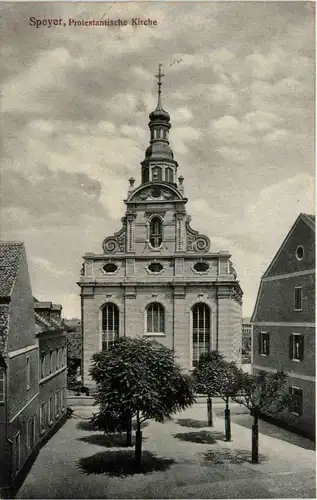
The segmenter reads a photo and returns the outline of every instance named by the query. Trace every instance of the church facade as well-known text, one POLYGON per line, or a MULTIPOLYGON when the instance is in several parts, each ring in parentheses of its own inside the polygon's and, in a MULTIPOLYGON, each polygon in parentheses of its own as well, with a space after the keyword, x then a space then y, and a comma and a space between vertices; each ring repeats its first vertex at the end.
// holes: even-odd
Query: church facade
POLYGON ((84 254, 80 280, 83 341, 83 385, 93 387, 89 374, 92 354, 108 347, 116 338, 123 336, 136 337, 144 336, 157 340, 173 350, 177 361, 185 371, 189 371, 198 363, 199 357, 205 351, 218 350, 229 360, 240 362, 242 338, 242 291, 227 251, 216 251, 210 247, 210 239, 192 228, 186 209, 187 200, 184 190, 184 178, 178 175, 178 164, 169 143, 170 116, 163 108, 161 100, 161 69, 158 75, 158 103, 156 108, 149 116, 150 144, 141 163, 141 183, 135 186, 135 179, 130 178, 127 196, 124 201, 126 209, 121 228, 112 235, 107 235, 102 244, 102 254, 88 253, 84 254))

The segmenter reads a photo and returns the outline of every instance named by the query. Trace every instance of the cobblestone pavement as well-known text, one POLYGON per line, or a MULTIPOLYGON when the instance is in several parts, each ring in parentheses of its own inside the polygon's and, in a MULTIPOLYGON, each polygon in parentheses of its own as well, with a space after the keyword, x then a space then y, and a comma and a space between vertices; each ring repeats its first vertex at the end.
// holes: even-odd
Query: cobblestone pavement
POLYGON ((17 498, 223 498, 315 498, 315 453, 313 442, 264 422, 260 422, 260 450, 261 460, 259 464, 251 464, 250 459, 251 435, 251 418, 237 405, 232 406, 232 442, 223 441, 224 421, 222 417, 223 403, 215 402, 214 428, 207 428, 204 420, 206 416, 205 403, 196 404, 164 424, 151 422, 143 430, 144 468, 147 473, 135 474, 130 471, 132 449, 118 447, 118 443, 99 432, 87 430, 88 417, 96 410, 90 407, 76 408, 75 413, 79 418, 71 418, 43 448, 19 492, 17 498))

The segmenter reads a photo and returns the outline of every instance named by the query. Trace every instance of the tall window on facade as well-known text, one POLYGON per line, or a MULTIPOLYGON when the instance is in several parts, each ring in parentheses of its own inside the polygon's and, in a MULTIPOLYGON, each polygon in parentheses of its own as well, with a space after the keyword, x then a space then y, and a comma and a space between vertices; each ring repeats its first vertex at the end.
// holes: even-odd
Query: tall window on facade
POLYGON ((259 354, 264 355, 269 355, 270 351, 270 334, 266 332, 261 332, 259 335, 259 354))
POLYGON ((147 308, 146 314, 147 316, 147 333, 165 333, 165 314, 164 307, 159 303, 151 303, 147 308))
POLYGON ((165 181, 168 182, 173 182, 173 169, 169 167, 168 166, 165 170, 165 181))
POLYGON ((43 432, 45 430, 47 418, 47 405, 44 401, 41 405, 40 414, 40 420, 41 432, 43 432))
POLYGON ((302 361, 304 358, 304 336, 299 334, 294 334, 290 335, 289 340, 290 359, 298 361, 302 361))
POLYGON ((210 309, 206 304, 200 303, 194 306, 192 311, 193 329, 192 335, 193 343, 193 356, 192 363, 194 367, 197 366, 201 355, 205 353, 210 351, 211 337, 211 332, 210 309))
POLYGON ((103 307, 102 312, 102 349, 104 350, 108 349, 109 345, 112 345, 119 336, 119 311, 117 306, 112 303, 108 303, 103 307))
POLYGON ((0 367, 0 403, 3 403, 5 399, 5 373, 4 368, 0 367))
POLYGON ((152 247, 156 248, 160 247, 160 246, 162 242, 162 222, 160 218, 158 217, 154 217, 151 219, 150 226, 150 243, 152 247))
POLYGON ((17 475, 20 470, 21 448, 20 450, 20 432, 19 432, 15 435, 14 439, 14 443, 13 447, 14 451, 13 458, 13 470, 15 475, 17 475))
POLYGON ((162 168, 160 167, 154 167, 152 170, 152 180, 162 181, 162 168))
POLYGON ((29 356, 27 356, 26 361, 26 389, 29 390, 30 388, 31 381, 30 366, 30 360, 29 356))
POLYGON ((289 407, 289 411, 294 415, 298 416, 302 415, 303 409, 303 392, 300 388, 296 387, 289 387, 289 393, 292 398, 289 407))
POLYGON ((301 309, 302 311, 302 287, 295 287, 294 292, 294 310, 300 311, 301 309))

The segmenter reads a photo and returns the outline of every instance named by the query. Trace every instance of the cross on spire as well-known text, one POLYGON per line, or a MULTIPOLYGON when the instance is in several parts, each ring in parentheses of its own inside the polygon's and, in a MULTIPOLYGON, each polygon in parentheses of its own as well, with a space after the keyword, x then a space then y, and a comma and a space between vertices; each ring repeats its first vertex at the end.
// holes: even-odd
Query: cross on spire
POLYGON ((160 96, 161 92, 162 79, 165 75, 162 73, 161 69, 162 67, 162 63, 159 63, 159 68, 158 72, 155 76, 158 80, 158 93, 160 96))

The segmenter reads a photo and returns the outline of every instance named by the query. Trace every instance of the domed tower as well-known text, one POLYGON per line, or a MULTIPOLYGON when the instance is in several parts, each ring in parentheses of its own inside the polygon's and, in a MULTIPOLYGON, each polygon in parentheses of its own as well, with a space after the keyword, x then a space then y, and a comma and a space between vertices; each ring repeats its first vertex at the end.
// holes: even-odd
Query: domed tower
POLYGON ((239 361, 242 341, 241 314, 242 292, 228 251, 216 251, 212 249, 210 239, 192 228, 186 208, 187 200, 184 191, 184 180, 182 176, 177 177, 178 166, 169 143, 169 134, 171 127, 169 112, 163 109, 161 91, 163 73, 159 64, 158 75, 158 100, 156 108, 149 116, 150 144, 141 163, 141 183, 135 186, 135 179, 130 178, 127 196, 124 201, 126 208, 121 229, 103 240, 101 254, 85 254, 80 281, 82 306, 83 344, 83 385, 93 386, 89 373, 92 354, 106 348, 117 338, 122 336, 137 337, 142 336, 158 340, 174 351, 175 357, 185 371, 189 371, 197 364, 202 353, 217 349, 230 360, 239 361))
POLYGON ((158 100, 156 108, 149 116, 150 121, 148 125, 150 130, 150 146, 146 149, 145 158, 141 163, 142 167, 142 183, 153 181, 163 181, 175 184, 178 164, 174 159, 174 155, 169 143, 169 131, 171 127, 170 120, 170 116, 168 112, 164 110, 162 104, 161 92, 163 74, 161 70, 161 64, 159 64, 159 70, 156 76, 158 79, 158 100))

